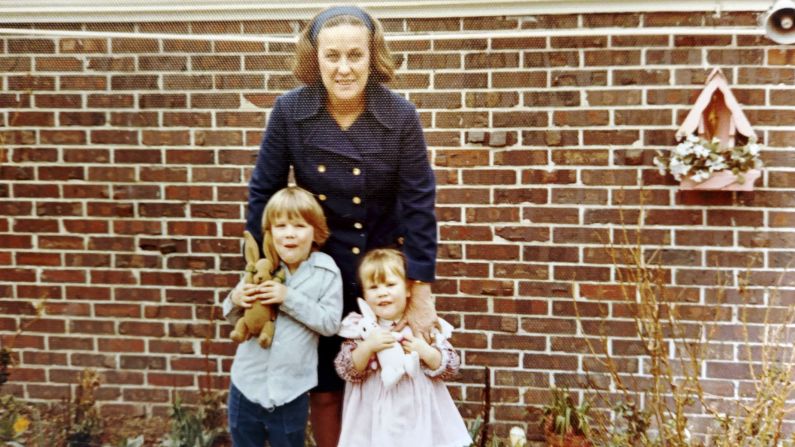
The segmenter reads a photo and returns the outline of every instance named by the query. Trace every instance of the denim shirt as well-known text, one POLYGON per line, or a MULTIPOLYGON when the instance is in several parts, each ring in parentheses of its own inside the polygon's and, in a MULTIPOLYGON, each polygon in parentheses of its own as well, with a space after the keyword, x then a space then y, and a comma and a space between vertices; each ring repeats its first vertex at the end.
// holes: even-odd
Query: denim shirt
MULTIPOLYGON (((285 265, 287 294, 279 309, 275 323, 275 332, 272 345, 267 349, 261 348, 254 337, 238 345, 231 371, 231 381, 247 399, 269 409, 288 403, 317 385, 318 335, 331 336, 339 330, 342 312, 342 284, 339 270, 331 257, 321 252, 314 252, 291 274, 285 265)), ((232 303, 230 293, 223 302, 223 312, 226 319, 233 323, 242 316, 243 310, 232 303)))

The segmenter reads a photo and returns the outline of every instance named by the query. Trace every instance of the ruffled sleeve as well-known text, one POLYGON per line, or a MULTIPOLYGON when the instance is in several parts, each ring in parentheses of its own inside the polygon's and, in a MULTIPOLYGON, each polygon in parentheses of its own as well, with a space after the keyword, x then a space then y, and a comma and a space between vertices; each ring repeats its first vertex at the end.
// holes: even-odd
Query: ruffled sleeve
POLYGON ((340 351, 336 357, 334 363, 337 374, 346 382, 357 383, 364 381, 374 370, 369 365, 365 370, 360 372, 353 366, 352 353, 357 346, 356 342, 351 340, 347 340, 342 343, 340 351))
POLYGON ((442 330, 434 330, 432 334, 434 338, 433 346, 441 352, 441 362, 439 368, 432 370, 423 365, 423 372, 430 378, 437 380, 450 380, 456 377, 460 368, 460 357, 448 340, 452 335, 453 326, 444 320, 440 318, 439 323, 442 330))

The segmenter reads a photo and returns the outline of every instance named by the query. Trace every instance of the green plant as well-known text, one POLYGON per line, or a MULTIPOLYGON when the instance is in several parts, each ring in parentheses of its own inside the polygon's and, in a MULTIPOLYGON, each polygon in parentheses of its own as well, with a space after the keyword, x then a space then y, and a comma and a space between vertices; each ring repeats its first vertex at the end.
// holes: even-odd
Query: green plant
POLYGON ((141 447, 144 445, 145 439, 144 435, 140 435, 132 439, 128 438, 119 439, 119 441, 112 445, 114 447, 141 447))
POLYGON ((467 425, 468 432, 470 437, 473 441, 470 447, 478 447, 478 440, 481 435, 482 430, 484 426, 482 417, 479 414, 474 420, 470 421, 467 425))
POLYGON ((584 400, 578 405, 575 404, 567 389, 555 387, 551 389, 551 395, 550 402, 543 407, 543 411, 552 432, 557 435, 564 435, 573 434, 579 436, 589 436, 590 432, 590 417, 588 413, 590 408, 589 403, 584 400))
POLYGON ((224 431, 218 427, 206 427, 206 422, 210 413, 206 409, 206 405, 201 405, 194 408, 184 407, 178 394, 172 403, 171 416, 171 431, 161 443, 161 447, 211 447, 215 441, 224 431))
POLYGON ((31 419, 27 414, 28 410, 24 405, 20 403, 11 395, 4 395, 0 397, 0 441, 6 446, 21 446, 25 444, 20 443, 21 439, 28 431, 31 423, 31 419))
POLYGON ((80 374, 80 382, 77 387, 75 395, 71 405, 67 405, 66 443, 70 447, 85 447, 98 445, 103 429, 102 419, 96 406, 95 393, 101 383, 101 378, 97 372, 87 368, 80 374))

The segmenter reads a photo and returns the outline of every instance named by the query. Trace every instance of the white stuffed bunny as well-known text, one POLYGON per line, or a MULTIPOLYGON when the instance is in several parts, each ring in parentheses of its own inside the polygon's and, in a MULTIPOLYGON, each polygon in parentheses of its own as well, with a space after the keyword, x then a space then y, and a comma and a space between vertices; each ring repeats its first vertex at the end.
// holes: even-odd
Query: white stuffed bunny
MULTIPOLYGON (((391 332, 398 342, 392 346, 377 353, 378 361, 381 367, 381 378, 385 388, 392 388, 406 373, 415 378, 419 371, 419 355, 415 351, 407 355, 399 342, 404 338, 404 334, 400 332, 391 332)), ((353 327, 347 328, 343 327, 339 335, 346 338, 367 338, 372 331, 379 327, 375 313, 363 299, 359 298, 357 301, 361 312, 362 318, 353 327)), ((408 327, 403 331, 409 331, 408 327)))

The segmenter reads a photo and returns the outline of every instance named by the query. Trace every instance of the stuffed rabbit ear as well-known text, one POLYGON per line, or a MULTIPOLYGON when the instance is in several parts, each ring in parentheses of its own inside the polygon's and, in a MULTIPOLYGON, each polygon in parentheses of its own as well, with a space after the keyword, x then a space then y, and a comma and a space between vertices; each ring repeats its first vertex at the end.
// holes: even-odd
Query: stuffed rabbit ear
POLYGON ((367 303, 362 298, 358 298, 357 301, 362 315, 364 319, 369 320, 374 322, 377 321, 376 315, 367 303))
POLYGON ((260 255, 258 245, 256 240, 253 236, 249 231, 244 231, 244 256, 247 262, 252 264, 256 263, 259 259, 260 255))

